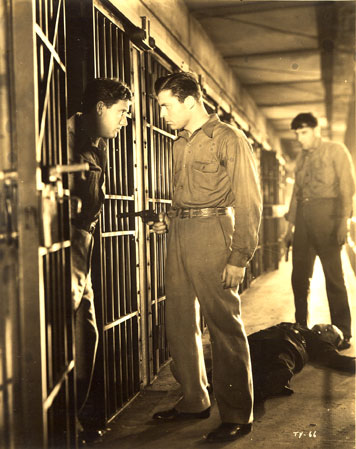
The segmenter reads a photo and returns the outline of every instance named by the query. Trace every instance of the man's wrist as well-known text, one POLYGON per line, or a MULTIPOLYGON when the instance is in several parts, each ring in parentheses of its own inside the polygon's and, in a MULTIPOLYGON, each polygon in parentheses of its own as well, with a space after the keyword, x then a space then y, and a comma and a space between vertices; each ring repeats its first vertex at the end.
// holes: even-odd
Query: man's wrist
POLYGON ((242 268, 246 268, 248 261, 249 260, 247 256, 242 254, 237 251, 232 251, 230 255, 227 263, 230 265, 231 265, 242 268))

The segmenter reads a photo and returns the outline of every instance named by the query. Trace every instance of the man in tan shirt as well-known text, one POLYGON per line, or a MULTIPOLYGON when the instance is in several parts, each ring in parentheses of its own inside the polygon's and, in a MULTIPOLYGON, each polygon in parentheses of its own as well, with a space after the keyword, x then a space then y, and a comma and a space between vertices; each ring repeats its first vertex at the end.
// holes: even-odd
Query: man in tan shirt
POLYGON ((243 281, 246 265, 253 256, 257 243, 261 212, 261 199, 258 176, 252 150, 245 135, 238 129, 221 122, 215 114, 209 116, 203 104, 200 86, 192 74, 180 72, 158 79, 155 86, 161 111, 161 115, 172 128, 180 131, 173 147, 174 169, 174 188, 172 208, 162 222, 154 224, 153 228, 156 233, 166 233, 169 226, 165 285, 166 289, 166 331, 173 362, 172 370, 182 389, 183 396, 173 409, 155 413, 154 420, 170 420, 208 418, 210 413, 210 401, 204 360, 199 318, 201 309, 209 329, 213 356, 213 386, 222 424, 207 436, 208 441, 224 441, 233 440, 249 432, 252 426, 253 395, 250 358, 248 344, 241 316, 241 307, 237 287, 243 281))
POLYGON ((332 324, 336 325, 344 334, 343 350, 350 346, 351 330, 351 319, 347 293, 344 281, 341 260, 341 249, 346 240, 347 234, 347 221, 352 215, 352 201, 355 190, 355 176, 351 157, 346 147, 342 144, 321 139, 318 133, 317 120, 311 113, 302 113, 295 117, 291 125, 302 147, 302 151, 296 162, 295 183, 289 210, 286 216, 289 224, 285 239, 288 245, 293 239, 293 263, 292 282, 295 304, 295 318, 297 323, 307 326, 308 314, 308 294, 316 255, 320 257, 326 281, 326 287, 332 324), (293 227, 295 228, 294 238, 292 234, 293 227))

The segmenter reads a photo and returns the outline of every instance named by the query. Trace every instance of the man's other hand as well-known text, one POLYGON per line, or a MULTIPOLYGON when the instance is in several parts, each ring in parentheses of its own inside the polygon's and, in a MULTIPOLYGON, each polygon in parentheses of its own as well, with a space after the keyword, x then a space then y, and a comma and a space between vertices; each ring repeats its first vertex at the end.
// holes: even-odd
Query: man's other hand
POLYGON ((286 247, 288 248, 292 245, 293 239, 293 232, 294 224, 293 226, 290 222, 287 229, 287 230, 283 238, 284 238, 284 242, 286 247))
POLYGON ((245 272, 246 268, 244 267, 238 267, 233 265, 227 264, 226 265, 222 274, 222 276, 221 280, 223 284, 224 289, 235 288, 241 283, 242 283, 245 275, 245 272))
POLYGON ((347 238, 348 228, 347 218, 342 218, 338 226, 337 231, 337 244, 341 246, 346 243, 347 238))

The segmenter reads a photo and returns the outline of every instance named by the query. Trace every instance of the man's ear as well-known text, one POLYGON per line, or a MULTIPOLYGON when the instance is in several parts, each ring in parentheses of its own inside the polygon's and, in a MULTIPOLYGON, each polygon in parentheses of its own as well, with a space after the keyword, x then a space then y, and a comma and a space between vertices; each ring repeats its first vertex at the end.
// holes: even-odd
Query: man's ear
POLYGON ((195 106, 196 102, 196 101, 194 97, 190 95, 191 96, 187 96, 184 100, 184 104, 190 109, 191 109, 195 106))
POLYGON ((96 111, 99 116, 101 116, 103 111, 104 105, 105 107, 105 103, 103 101, 99 101, 96 105, 96 111))

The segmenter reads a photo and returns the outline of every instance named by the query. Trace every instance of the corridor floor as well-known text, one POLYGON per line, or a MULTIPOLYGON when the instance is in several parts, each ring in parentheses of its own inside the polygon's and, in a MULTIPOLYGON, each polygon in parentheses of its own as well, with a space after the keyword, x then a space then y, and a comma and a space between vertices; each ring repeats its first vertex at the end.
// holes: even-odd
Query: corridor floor
MULTIPOLYGON (((185 449, 205 447, 282 449, 306 448, 311 449, 355 449, 355 376, 308 364, 302 371, 292 379, 291 384, 294 394, 289 397, 278 397, 267 400, 264 404, 256 408, 254 425, 252 433, 236 441, 222 444, 208 444, 202 436, 220 424, 216 403, 212 405, 212 413, 209 419, 168 423, 157 423, 150 418, 155 411, 172 407, 179 396, 179 387, 172 377, 168 365, 164 368, 152 386, 146 388, 110 425, 110 430, 97 442, 90 446, 99 449, 185 449)), ((280 261, 280 269, 266 274, 258 278, 247 291, 242 294, 242 311, 246 330, 248 334, 283 321, 293 322, 294 309, 292 293, 290 284, 291 262, 280 261)), ((310 325, 330 322, 322 270, 317 259, 311 288, 310 325)), ((345 277, 349 294, 354 324, 356 321, 356 279, 349 264, 346 254, 343 254, 345 277)), ((355 355, 355 344, 353 339, 352 347, 342 353, 346 355, 355 355)))

